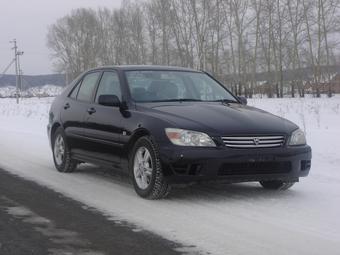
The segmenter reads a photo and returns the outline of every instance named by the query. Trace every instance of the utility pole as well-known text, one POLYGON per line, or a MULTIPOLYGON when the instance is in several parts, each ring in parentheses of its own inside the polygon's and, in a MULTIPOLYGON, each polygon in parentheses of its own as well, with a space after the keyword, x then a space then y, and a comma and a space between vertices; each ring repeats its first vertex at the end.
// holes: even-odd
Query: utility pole
POLYGON ((21 96, 21 92, 23 88, 22 87, 22 76, 23 72, 21 68, 20 61, 20 56, 23 55, 24 52, 22 51, 18 51, 18 57, 17 61, 18 65, 18 89, 20 93, 19 95, 21 96))
POLYGON ((19 71, 20 73, 20 67, 19 56, 23 55, 24 52, 18 50, 16 39, 13 40, 9 42, 12 43, 13 43, 14 47, 12 48, 14 51, 15 59, 14 57, 15 64, 16 82, 16 100, 17 104, 19 104, 20 90, 19 86, 20 81, 20 77, 19 71))

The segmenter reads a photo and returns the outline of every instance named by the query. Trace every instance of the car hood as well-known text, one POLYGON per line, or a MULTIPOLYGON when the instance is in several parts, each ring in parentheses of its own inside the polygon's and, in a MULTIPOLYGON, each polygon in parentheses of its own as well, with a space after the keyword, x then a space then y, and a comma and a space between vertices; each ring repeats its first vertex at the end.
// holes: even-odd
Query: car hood
POLYGON ((256 108, 234 103, 226 104, 211 102, 175 102, 177 103, 149 104, 143 106, 144 110, 150 114, 169 121, 174 127, 205 132, 214 135, 251 134, 288 134, 298 128, 295 124, 287 120, 264 111, 256 108))

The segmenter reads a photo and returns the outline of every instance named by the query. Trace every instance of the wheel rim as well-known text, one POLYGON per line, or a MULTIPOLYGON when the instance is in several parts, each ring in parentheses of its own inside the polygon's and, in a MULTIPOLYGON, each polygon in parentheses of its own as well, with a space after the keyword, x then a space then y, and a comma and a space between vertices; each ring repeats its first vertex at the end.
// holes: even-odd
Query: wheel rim
POLYGON ((65 152, 65 145, 63 137, 60 135, 58 135, 55 140, 54 147, 54 156, 56 164, 59 165, 63 164, 64 160, 65 152))
POLYGON ((153 170, 152 161, 151 155, 149 151, 146 147, 139 147, 135 154, 134 161, 134 176, 136 183, 137 184, 139 188, 144 190, 148 188, 151 182, 152 174, 153 170))

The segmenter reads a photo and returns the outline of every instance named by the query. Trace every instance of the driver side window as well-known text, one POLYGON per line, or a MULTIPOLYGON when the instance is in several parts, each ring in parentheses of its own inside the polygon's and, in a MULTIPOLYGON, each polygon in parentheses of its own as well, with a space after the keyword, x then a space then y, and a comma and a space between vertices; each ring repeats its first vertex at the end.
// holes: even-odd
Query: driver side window
POLYGON ((93 93, 94 93, 97 82, 100 75, 100 72, 94 72, 86 75, 81 83, 80 88, 77 95, 77 100, 83 101, 86 102, 91 102, 93 98, 93 93))
POLYGON ((97 104, 99 100, 99 96, 104 95, 114 95, 118 97, 121 101, 121 90, 120 85, 119 78, 117 73, 113 71, 106 71, 108 72, 104 72, 99 84, 95 100, 95 101, 97 104))

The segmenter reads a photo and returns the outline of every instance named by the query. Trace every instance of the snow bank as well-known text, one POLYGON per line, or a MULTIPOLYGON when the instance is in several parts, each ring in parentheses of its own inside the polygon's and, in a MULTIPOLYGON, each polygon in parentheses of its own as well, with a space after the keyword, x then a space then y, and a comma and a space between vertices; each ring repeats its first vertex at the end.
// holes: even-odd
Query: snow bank
MULTIPOLYGON (((59 86, 51 85, 48 84, 40 87, 32 87, 21 91, 21 96, 24 97, 47 97, 56 96, 60 94, 64 88, 59 86)), ((5 87, 0 87, 0 98, 14 97, 16 94, 16 87, 12 86, 7 86, 5 87)))

